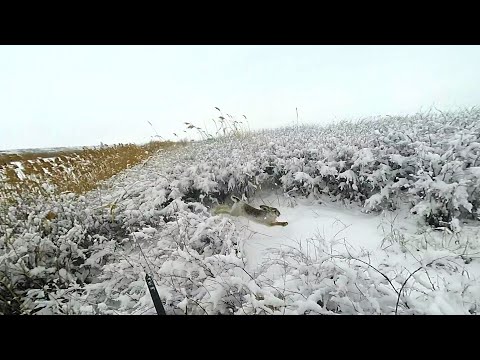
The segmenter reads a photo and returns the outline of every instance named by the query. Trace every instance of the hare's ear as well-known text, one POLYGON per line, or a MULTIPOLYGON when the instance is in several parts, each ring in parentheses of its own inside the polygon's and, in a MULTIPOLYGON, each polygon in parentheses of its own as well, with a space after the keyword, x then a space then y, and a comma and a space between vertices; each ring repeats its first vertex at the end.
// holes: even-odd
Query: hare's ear
POLYGON ((263 210, 268 210, 271 208, 268 206, 264 205, 260 205, 259 208, 263 210))

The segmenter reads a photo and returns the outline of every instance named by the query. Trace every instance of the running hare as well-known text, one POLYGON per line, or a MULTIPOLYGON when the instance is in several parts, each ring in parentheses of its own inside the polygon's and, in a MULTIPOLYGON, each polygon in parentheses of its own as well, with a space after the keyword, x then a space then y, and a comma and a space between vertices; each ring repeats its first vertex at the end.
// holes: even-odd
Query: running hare
POLYGON ((259 205, 260 209, 255 208, 249 205, 237 197, 232 195, 231 199, 235 202, 231 208, 225 205, 221 205, 214 209, 214 214, 229 214, 233 216, 243 216, 260 223, 270 226, 279 225, 284 226, 288 225, 288 222, 280 222, 276 221, 277 217, 281 215, 277 208, 272 207, 264 205, 259 205))

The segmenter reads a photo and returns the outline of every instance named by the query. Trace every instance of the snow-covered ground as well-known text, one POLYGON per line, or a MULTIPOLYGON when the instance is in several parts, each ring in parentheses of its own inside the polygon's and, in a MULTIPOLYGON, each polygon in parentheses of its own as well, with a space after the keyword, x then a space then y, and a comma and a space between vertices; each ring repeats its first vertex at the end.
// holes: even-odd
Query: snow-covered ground
POLYGON ((306 126, 268 130, 197 142, 157 154, 144 163, 126 170, 106 182, 103 187, 81 196, 64 194, 41 201, 21 201, 18 206, 4 206, 0 214, 6 223, 0 230, 0 278, 18 292, 4 308, 13 313, 60 314, 152 314, 153 304, 144 279, 147 272, 153 277, 167 314, 477 314, 480 309, 480 191, 480 145, 478 138, 480 110, 472 109, 464 112, 421 115, 352 123, 342 122, 326 127, 306 126), (278 220, 289 222, 286 227, 270 227, 228 215, 212 215, 214 206, 228 202, 231 195, 244 196, 254 206, 265 204, 279 208, 281 215, 278 220))
POLYGON ((77 146, 75 147, 65 147, 43 148, 36 148, 16 149, 4 150, 0 150, 0 155, 11 155, 34 154, 39 153, 43 154, 48 153, 53 153, 71 151, 82 150, 86 148, 94 148, 94 146, 77 146))
MULTIPOLYGON (((386 275, 399 290, 410 275, 413 274, 405 285, 413 295, 412 300, 426 290, 431 291, 434 295, 429 301, 423 304, 416 302, 417 307, 425 307, 426 312, 432 314, 465 314, 465 305, 455 292, 471 291, 474 298, 480 296, 480 262, 468 260, 469 256, 476 256, 478 251, 472 253, 472 249, 480 249, 480 227, 464 225, 462 233, 432 231, 418 223, 418 219, 405 208, 395 211, 386 211, 379 214, 366 214, 360 207, 308 199, 297 199, 294 204, 289 200, 274 194, 259 197, 253 203, 257 205, 264 204, 276 207, 282 213, 277 221, 289 221, 288 227, 278 226, 270 227, 242 218, 231 217, 242 232, 242 244, 247 260, 247 270, 254 275, 270 260, 272 251, 278 254, 287 249, 296 249, 314 262, 326 254, 335 255, 346 258, 355 258, 358 263, 366 265, 371 277, 386 275), (437 265, 432 267, 431 262, 437 265)), ((284 275, 279 267, 273 268, 264 273, 273 281, 278 280, 284 275)))
MULTIPOLYGON (((358 251, 362 250, 375 251, 380 248, 385 235, 383 231, 385 219, 383 215, 364 214, 358 207, 347 209, 343 204, 327 203, 305 199, 298 199, 294 205, 284 198, 272 195, 261 199, 265 204, 276 207, 282 213, 277 221, 288 221, 288 225, 284 227, 280 226, 271 227, 256 223, 245 218, 236 219, 245 236, 244 244, 250 270, 256 268, 261 262, 263 257, 269 248, 287 246, 302 247, 306 254, 314 251, 312 239, 322 238, 330 242, 335 247, 348 245, 352 250, 358 251)), ((257 199, 258 204, 263 203, 257 199)))

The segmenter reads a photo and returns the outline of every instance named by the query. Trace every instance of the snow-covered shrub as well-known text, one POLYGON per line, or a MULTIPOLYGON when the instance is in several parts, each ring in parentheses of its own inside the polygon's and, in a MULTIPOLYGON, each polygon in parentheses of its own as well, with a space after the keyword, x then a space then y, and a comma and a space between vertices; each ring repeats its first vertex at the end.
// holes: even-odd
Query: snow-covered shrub
MULTIPOLYGON (((360 253, 353 253, 345 247, 345 251, 332 253, 329 242, 321 237, 315 237, 308 242, 316 248, 314 252, 307 253, 299 248, 289 247, 269 249, 270 258, 263 263, 261 271, 254 283, 256 287, 253 293, 245 296, 246 303, 242 304, 242 312, 250 314, 291 314, 295 315, 312 314, 418 314, 476 314, 480 305, 480 289, 475 280, 464 276, 465 263, 459 255, 447 250, 428 250, 419 260, 417 269, 411 273, 400 264, 390 263, 373 264, 360 253), (432 282, 430 271, 437 275, 436 283, 432 282)), ((393 253, 402 251, 400 244, 392 244, 393 253)))
POLYGON ((146 227, 130 233, 130 240, 117 249, 114 256, 99 275, 97 283, 86 285, 87 297, 89 301, 100 305, 93 308, 96 313, 140 313, 151 308, 151 301, 144 280, 146 271, 153 274, 167 314, 187 313, 192 314, 230 314, 235 307, 231 302, 241 298, 241 287, 234 291, 232 274, 235 269, 244 266, 235 240, 238 236, 233 223, 224 218, 216 217, 209 218, 202 214, 196 214, 188 210, 177 210, 172 215, 176 219, 158 228, 146 227))
POLYGON ((70 297, 80 290, 83 285, 93 280, 105 262, 111 252, 105 251, 113 240, 117 225, 110 222, 108 214, 101 209, 96 211, 88 206, 84 197, 76 197, 72 193, 50 198, 18 199, 17 206, 6 206, 1 209, 2 224, 0 228, 0 304, 1 313, 69 313, 71 305, 70 297), (49 311, 50 303, 56 303, 56 310, 49 311), (92 255, 96 257, 97 261, 87 264, 92 255))
MULTIPOLYGON (((264 271, 267 275, 258 277, 258 282, 262 284, 260 293, 264 299, 268 299, 269 304, 264 304, 271 309, 266 313, 277 314, 394 314, 397 297, 396 291, 386 279, 363 263, 357 262, 352 259, 329 255, 324 253, 314 259, 302 253, 297 249, 290 248, 288 249, 270 249, 271 259, 263 265, 264 271), (271 275, 272 268, 276 273, 275 277, 271 275)), ((252 313, 260 313, 262 301, 251 299, 252 313)))

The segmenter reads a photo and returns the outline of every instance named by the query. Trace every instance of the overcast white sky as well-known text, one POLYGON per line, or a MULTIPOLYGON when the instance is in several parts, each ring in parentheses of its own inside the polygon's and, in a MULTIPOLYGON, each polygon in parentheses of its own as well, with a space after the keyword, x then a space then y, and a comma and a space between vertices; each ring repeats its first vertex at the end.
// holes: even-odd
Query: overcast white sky
POLYGON ((299 108, 300 122, 323 124, 336 120, 390 114, 407 114, 427 109, 433 105, 443 110, 480 104, 480 46, 222 46, 0 46, 0 150, 21 148, 96 145, 100 143, 147 142, 155 134, 147 121, 152 123, 160 135, 173 140, 173 131, 183 135, 184 122, 191 122, 202 127, 218 114, 214 107, 233 115, 247 115, 252 129, 291 124, 296 119, 295 108, 299 108))

